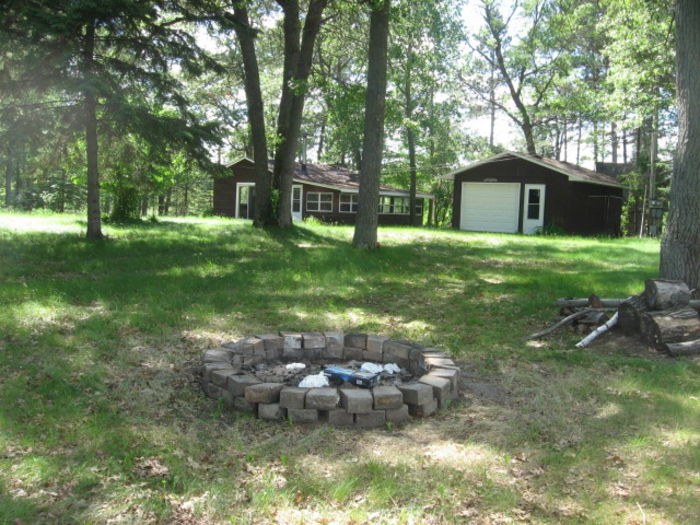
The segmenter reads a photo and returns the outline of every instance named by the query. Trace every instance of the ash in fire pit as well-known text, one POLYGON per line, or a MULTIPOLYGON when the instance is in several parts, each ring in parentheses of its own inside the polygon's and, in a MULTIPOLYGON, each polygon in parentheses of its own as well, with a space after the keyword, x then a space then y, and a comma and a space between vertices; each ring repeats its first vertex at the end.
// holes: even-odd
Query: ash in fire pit
POLYGON ((205 352, 201 372, 203 390, 211 397, 222 400, 229 407, 254 414, 263 419, 288 419, 302 423, 324 422, 335 425, 354 425, 360 427, 382 426, 387 422, 398 423, 413 417, 427 417, 457 398, 460 370, 448 356, 439 350, 424 347, 408 341, 391 340, 383 336, 352 333, 345 335, 340 332, 310 333, 282 332, 245 338, 205 352), (381 368, 376 386, 361 388, 333 377, 329 386, 304 389, 298 385, 307 376, 321 374, 331 365, 359 371, 365 363, 374 363, 377 369, 381 368))

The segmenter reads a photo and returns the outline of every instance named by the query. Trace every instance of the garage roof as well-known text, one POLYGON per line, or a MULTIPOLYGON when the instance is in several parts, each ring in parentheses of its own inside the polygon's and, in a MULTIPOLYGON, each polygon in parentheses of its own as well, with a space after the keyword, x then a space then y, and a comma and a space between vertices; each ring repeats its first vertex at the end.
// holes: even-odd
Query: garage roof
POLYGON ((542 166, 567 176, 570 181, 578 182, 582 182, 615 187, 624 187, 618 180, 611 176, 584 168, 574 164, 544 157, 537 155, 526 154, 517 152, 506 151, 497 155, 473 163, 465 167, 453 171, 444 176, 445 179, 453 179, 456 174, 465 172, 485 164, 517 158, 542 166))

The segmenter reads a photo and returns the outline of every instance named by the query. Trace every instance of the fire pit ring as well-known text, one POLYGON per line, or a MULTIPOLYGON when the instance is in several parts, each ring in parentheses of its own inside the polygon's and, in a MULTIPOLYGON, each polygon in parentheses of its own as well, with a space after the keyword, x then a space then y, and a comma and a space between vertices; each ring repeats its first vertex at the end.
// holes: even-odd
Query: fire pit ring
POLYGON ((424 347, 409 341, 390 339, 384 336, 360 333, 324 332, 298 332, 282 331, 277 334, 267 334, 248 337, 208 350, 203 354, 200 379, 203 390, 210 397, 221 401, 227 407, 269 420, 290 420, 297 423, 324 423, 336 426, 354 426, 362 428, 381 427, 388 423, 401 423, 413 417, 426 417, 447 406, 458 397, 460 370, 448 355, 437 349, 424 347), (345 361, 382 364, 394 363, 402 369, 401 375, 370 388, 361 388, 346 382, 337 386, 302 388, 296 385, 297 378, 269 377, 268 367, 288 363, 302 363, 329 365, 345 361))

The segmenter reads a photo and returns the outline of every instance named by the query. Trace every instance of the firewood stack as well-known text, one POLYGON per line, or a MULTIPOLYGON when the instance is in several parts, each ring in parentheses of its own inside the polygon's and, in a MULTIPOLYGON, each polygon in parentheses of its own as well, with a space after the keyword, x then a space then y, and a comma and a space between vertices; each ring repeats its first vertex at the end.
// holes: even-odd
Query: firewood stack
POLYGON ((691 301, 691 291, 685 282, 680 281, 657 279, 650 279, 645 282, 645 291, 622 302, 618 309, 619 325, 625 334, 632 336, 637 335, 645 342, 658 350, 674 356, 700 354, 700 316, 697 310, 697 301, 691 301))

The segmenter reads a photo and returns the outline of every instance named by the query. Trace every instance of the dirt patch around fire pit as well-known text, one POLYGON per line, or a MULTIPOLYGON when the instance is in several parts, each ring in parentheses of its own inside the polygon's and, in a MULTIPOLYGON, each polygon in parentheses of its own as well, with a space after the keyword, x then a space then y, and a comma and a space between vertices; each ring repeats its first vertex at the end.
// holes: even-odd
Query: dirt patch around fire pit
POLYGON ((427 348, 408 341, 390 339, 380 335, 334 332, 283 332, 248 337, 205 352, 202 361, 200 380, 205 393, 232 409, 252 414, 261 419, 278 420, 288 419, 300 423, 325 423, 337 426, 377 427, 406 421, 413 417, 426 417, 447 406, 459 396, 460 369, 448 355, 434 348, 427 348), (330 377, 328 383, 309 388, 301 381, 314 374, 325 380, 329 365, 354 372, 351 378, 330 377), (368 386, 353 379, 368 362, 374 364, 377 372, 368 386))

